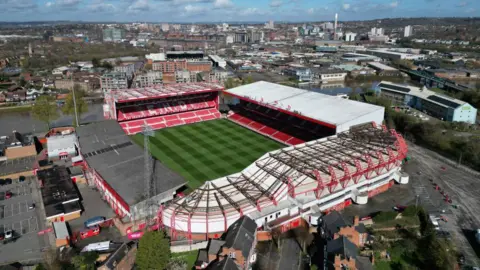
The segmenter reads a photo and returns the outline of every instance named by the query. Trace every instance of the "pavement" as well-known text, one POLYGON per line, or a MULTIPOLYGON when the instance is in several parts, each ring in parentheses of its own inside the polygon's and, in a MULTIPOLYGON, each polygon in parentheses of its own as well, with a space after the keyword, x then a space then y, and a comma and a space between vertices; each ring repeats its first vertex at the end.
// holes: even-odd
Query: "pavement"
POLYGON ((30 262, 41 261, 43 250, 50 248, 50 240, 48 234, 42 235, 38 235, 39 231, 46 229, 46 224, 43 223, 44 217, 41 207, 41 194, 36 182, 35 177, 28 177, 25 181, 21 183, 15 178, 12 184, 0 187, 0 194, 4 194, 7 190, 13 194, 9 200, 0 195, 0 232, 3 233, 8 230, 13 230, 16 240, 5 244, 0 250, 0 264, 12 262, 30 262), (33 202, 37 207, 34 209, 27 209, 33 202))
MULTIPOLYGON (((83 229, 84 227, 84 222, 89 219, 98 216, 104 216, 106 219, 113 218, 115 214, 106 201, 103 200, 99 192, 85 184, 76 184, 81 195, 82 203, 84 210, 80 218, 68 222, 70 229, 74 233, 83 229)), ((102 228, 100 234, 96 236, 78 241, 75 246, 80 249, 89 244, 104 241, 123 242, 125 239, 115 227, 108 228, 102 228)))
POLYGON ((475 239, 474 235, 476 229, 480 228, 480 203, 478 199, 480 196, 480 177, 474 174, 469 170, 461 166, 452 166, 452 162, 447 162, 437 154, 431 151, 409 143, 409 153, 411 160, 404 168, 406 172, 410 174, 410 185, 418 197, 419 203, 425 208, 431 212, 436 212, 447 211, 443 215, 448 218, 448 222, 439 221, 441 230, 447 231, 451 234, 451 238, 460 252, 464 254, 468 265, 479 266, 480 245, 475 239), (452 205, 458 205, 458 209, 454 209, 451 205, 445 202, 442 194, 433 187, 435 183, 453 200, 452 205))

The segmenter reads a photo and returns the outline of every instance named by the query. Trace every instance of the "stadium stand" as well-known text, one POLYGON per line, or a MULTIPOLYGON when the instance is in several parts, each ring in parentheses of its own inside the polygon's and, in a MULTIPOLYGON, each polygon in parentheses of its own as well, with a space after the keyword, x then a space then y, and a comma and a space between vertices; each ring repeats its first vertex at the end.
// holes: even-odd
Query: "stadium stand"
POLYGON ((210 120, 217 119, 221 117, 218 107, 218 95, 222 87, 216 84, 198 83, 183 84, 164 86, 160 86, 112 91, 105 98, 104 113, 105 119, 116 119, 127 135, 132 135, 141 132, 144 125, 149 125, 155 130, 164 128, 210 120))
POLYGON ((334 130, 306 120, 303 120, 293 115, 285 114, 285 113, 256 104, 241 100, 239 104, 235 106, 232 106, 232 111, 229 116, 229 119, 239 124, 287 145, 295 145, 334 134, 334 130))
POLYGON ((220 119, 221 115, 216 109, 203 109, 201 110, 179 113, 171 115, 152 117, 138 120, 126 121, 120 123, 125 132, 129 135, 133 135, 142 131, 142 127, 147 124, 152 127, 152 129, 156 130, 164 128, 187 124, 216 119, 220 119))

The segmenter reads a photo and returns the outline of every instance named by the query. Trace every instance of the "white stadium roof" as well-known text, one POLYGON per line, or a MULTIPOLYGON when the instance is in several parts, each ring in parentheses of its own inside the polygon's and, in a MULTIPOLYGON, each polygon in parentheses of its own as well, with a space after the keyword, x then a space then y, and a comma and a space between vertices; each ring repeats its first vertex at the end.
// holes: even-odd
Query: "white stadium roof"
POLYGON ((351 126, 373 121, 380 123, 383 121, 384 113, 384 108, 379 106, 368 104, 327 95, 315 92, 262 81, 226 90, 225 92, 235 96, 265 105, 277 109, 290 111, 296 114, 331 125, 336 126, 338 133, 347 130, 351 126))

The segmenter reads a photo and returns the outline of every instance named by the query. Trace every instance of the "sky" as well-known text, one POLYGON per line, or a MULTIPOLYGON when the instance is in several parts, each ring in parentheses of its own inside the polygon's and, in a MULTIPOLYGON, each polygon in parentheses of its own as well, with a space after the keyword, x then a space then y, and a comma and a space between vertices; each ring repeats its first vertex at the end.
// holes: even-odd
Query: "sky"
POLYGON ((362 20, 401 17, 471 17, 480 15, 480 0, 317 0, 0 0, 0 21, 44 21, 61 20, 139 22, 206 22, 251 21, 262 22, 271 20, 278 21, 320 21, 333 20, 335 12, 339 14, 339 20, 362 20))

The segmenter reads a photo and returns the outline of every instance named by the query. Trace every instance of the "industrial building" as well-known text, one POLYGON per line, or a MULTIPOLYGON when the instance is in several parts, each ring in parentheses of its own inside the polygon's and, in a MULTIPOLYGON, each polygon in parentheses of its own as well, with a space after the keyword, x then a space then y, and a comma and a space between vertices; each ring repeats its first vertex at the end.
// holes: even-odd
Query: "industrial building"
POLYGON ((299 81, 300 82, 308 82, 312 80, 313 79, 313 75, 310 68, 302 67, 293 67, 285 69, 282 71, 283 75, 291 77, 299 81))
POLYGON ((209 55, 210 60, 213 62, 213 66, 216 67, 225 68, 227 64, 226 60, 222 58, 217 55, 209 55))
POLYGON ((313 69, 313 76, 315 81, 318 82, 324 83, 333 82, 344 81, 348 73, 348 72, 345 71, 340 69, 313 69))
POLYGON ((377 75, 382 76, 394 77, 397 76, 402 76, 402 73, 397 69, 379 62, 370 62, 366 64, 375 70, 376 70, 377 75))
POLYGON ((163 80, 163 76, 162 72, 158 71, 147 71, 149 72, 138 74, 136 74, 135 79, 135 86, 138 87, 146 87, 154 85, 158 85, 162 84, 163 80))
POLYGON ((476 123, 477 109, 465 102, 448 96, 441 95, 428 89, 405 85, 391 83, 391 82, 382 81, 377 87, 383 97, 387 98, 395 104, 411 107, 445 121, 454 122, 463 122, 472 124, 476 123))
POLYGON ((377 48, 373 49, 368 49, 366 50, 366 54, 374 55, 383 58, 393 60, 422 60, 426 58, 427 57, 423 54, 418 54, 411 52, 403 52, 399 50, 387 48, 377 48))

